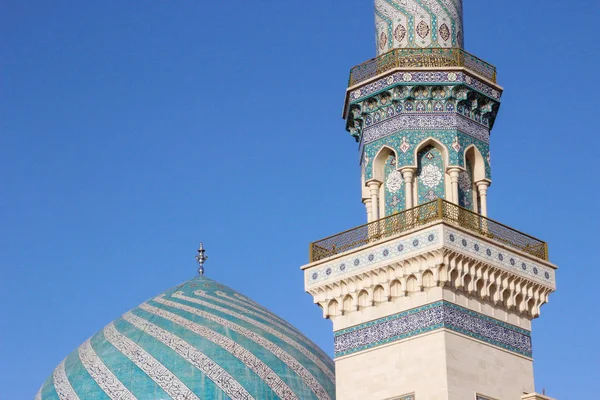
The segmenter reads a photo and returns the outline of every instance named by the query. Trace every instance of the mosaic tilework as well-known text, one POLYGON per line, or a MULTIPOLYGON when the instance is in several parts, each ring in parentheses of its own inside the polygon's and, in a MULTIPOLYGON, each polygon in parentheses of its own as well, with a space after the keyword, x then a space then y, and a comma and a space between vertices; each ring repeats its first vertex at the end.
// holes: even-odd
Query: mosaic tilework
POLYGON ((462 16, 462 0, 375 0, 375 14, 377 49, 378 55, 394 48, 419 47, 441 47, 445 48, 454 47, 462 47, 463 43, 462 16))
POLYGON ((440 329, 447 329, 522 355, 531 357, 532 352, 530 332, 523 329, 445 301, 440 301, 333 333, 334 334, 334 356, 339 357, 440 329))
POLYGON ((485 242, 459 232, 453 229, 446 227, 444 230, 444 244, 449 247, 468 254, 483 258, 491 264, 500 266, 510 271, 526 276, 532 280, 542 283, 546 285, 554 286, 555 282, 555 272, 550 268, 537 263, 508 251, 497 246, 490 245, 485 242))
POLYGON ((473 197, 474 193, 473 186, 473 168, 469 159, 467 159, 465 164, 465 171, 460 172, 458 185, 459 203, 460 206, 470 210, 474 210, 474 202, 473 197))
POLYGON ((377 154, 384 145, 394 150, 397 156, 397 168, 404 166, 415 164, 415 148, 429 137, 438 140, 446 148, 449 158, 449 165, 456 165, 464 168, 464 152, 470 145, 474 145, 484 158, 486 178, 491 179, 491 167, 489 161, 489 145, 468 135, 463 134, 457 131, 451 131, 438 130, 434 131, 400 131, 396 134, 381 138, 365 146, 363 152, 363 157, 360 163, 365 163, 365 179, 368 180, 373 178, 372 162, 377 154))
POLYGON ((417 194, 418 204, 424 204, 435 200, 438 198, 445 198, 445 179, 444 162, 441 154, 438 150, 431 146, 426 146, 418 155, 417 184, 417 194))
POLYGON ((147 302, 113 322, 86 342, 62 362, 44 384, 36 396, 39 400, 108 398, 125 400, 158 398, 191 399, 203 398, 260 399, 331 399, 335 397, 333 361, 288 323, 268 323, 283 320, 254 303, 253 307, 261 313, 250 311, 250 300, 236 292, 203 276, 199 276, 147 302), (200 302, 195 294, 200 288, 205 295, 200 302), (236 298, 240 303, 229 301, 236 298))
POLYGON ((263 379, 282 399, 292 399, 297 398, 293 392, 271 368, 250 352, 226 336, 199 324, 193 322, 176 314, 161 308, 155 307, 148 304, 143 304, 139 307, 147 312, 179 325, 200 336, 218 345, 232 354, 235 354, 245 365, 263 379))
POLYGON ((503 92, 463 72, 445 72, 423 71, 421 72, 398 72, 382 78, 349 92, 349 98, 352 104, 357 103, 367 98, 384 90, 389 90, 397 86, 411 84, 425 84, 429 85, 434 84, 463 84, 476 91, 495 100, 499 101, 503 92))
POLYGON ((363 144, 368 144, 381 138, 406 130, 458 130, 475 138, 485 143, 489 143, 490 133, 489 128, 454 113, 450 114, 438 114, 404 114, 396 115, 392 117, 375 124, 367 124, 368 118, 365 118, 365 126, 361 139, 363 144))
POLYGON ((405 202, 405 183, 401 172, 396 170, 396 157, 391 154, 386 162, 384 172, 385 176, 384 183, 385 216, 391 215, 404 209, 406 205, 405 202))
POLYGON ((440 246, 441 242, 441 233, 439 228, 435 228, 413 234, 398 240, 394 240, 371 248, 365 251, 325 263, 317 267, 305 271, 305 287, 308 289, 325 283, 331 280, 338 280, 346 276, 351 276, 363 270, 368 270, 383 261, 399 257, 408 257, 416 252, 421 252, 426 249, 433 249, 440 246))

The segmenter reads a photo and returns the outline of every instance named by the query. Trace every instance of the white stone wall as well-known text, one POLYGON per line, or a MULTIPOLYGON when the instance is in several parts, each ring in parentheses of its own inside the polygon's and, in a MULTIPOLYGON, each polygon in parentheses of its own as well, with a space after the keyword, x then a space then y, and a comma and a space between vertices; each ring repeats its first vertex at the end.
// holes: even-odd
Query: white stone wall
POLYGON ((341 358, 336 361, 336 400, 380 400, 398 397, 404 394, 415 393, 415 400, 473 400, 478 393, 494 399, 507 400, 520 400, 523 393, 534 392, 533 367, 532 360, 448 331, 435 331, 435 332, 341 358))

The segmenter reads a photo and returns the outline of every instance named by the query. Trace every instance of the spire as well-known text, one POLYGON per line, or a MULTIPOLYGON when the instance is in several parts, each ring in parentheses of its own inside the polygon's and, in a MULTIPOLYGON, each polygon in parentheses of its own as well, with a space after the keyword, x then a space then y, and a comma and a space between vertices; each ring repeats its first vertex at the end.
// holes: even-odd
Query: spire
POLYGON ((197 254, 195 258, 199 265, 198 272, 200 275, 204 275, 204 264, 208 258, 209 257, 205 255, 206 250, 203 247, 203 243, 201 242, 197 251, 197 254))

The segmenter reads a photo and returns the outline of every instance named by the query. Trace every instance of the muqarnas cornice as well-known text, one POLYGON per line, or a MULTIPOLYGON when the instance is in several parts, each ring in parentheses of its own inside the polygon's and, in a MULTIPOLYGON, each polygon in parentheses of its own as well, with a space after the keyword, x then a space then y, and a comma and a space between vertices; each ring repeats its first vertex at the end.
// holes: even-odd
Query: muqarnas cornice
MULTIPOLYGON (((400 117, 420 117, 421 123, 412 122, 405 124, 407 129, 423 129, 424 125, 431 129, 448 129, 448 122, 434 117, 443 115, 452 116, 461 116, 465 121, 460 125, 464 132, 484 141, 489 140, 489 133, 493 126, 500 105, 501 89, 497 87, 492 87, 463 72, 397 72, 355 89, 347 93, 350 103, 345 112, 345 118, 347 122, 347 129, 356 140, 361 142, 361 146, 382 136, 370 133, 376 126, 385 124, 390 119, 396 120, 400 117)), ((388 129, 388 135, 395 132, 388 129)))
POLYGON ((539 317, 541 305, 548 301, 549 294, 555 290, 555 266, 548 262, 525 254, 484 237, 468 233, 459 228, 443 223, 437 223, 429 227, 382 242, 376 242, 305 267, 305 288, 322 308, 326 318, 355 312, 436 288, 490 305, 497 309, 529 319, 539 317))

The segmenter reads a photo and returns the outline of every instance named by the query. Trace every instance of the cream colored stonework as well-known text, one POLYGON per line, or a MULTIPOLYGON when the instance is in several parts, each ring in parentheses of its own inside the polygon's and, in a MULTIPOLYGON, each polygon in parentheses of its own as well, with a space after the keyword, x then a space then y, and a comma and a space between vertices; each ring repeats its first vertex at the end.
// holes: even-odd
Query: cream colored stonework
MULTIPOLYGON (((323 316, 332 320, 334 331, 339 331, 437 302, 448 302, 525 330, 531 331, 531 319, 539 316, 541 307, 555 289, 555 266, 489 238, 468 232, 453 224, 438 222, 396 236, 372 242, 353 250, 304 266, 306 290, 323 309, 323 316), (470 252, 476 242, 481 249, 470 252), (522 262, 527 264, 527 269, 521 269, 522 262), (395 251, 402 243, 403 251, 395 251)), ((547 400, 543 397, 522 397, 524 393, 534 393, 533 363, 531 358, 459 332, 440 327, 408 338, 374 346, 354 353, 350 352, 336 358, 336 400, 376 400, 393 399, 413 392, 416 400, 475 400, 477 395, 496 400, 547 400)))
POLYGON ((528 359, 444 330, 372 349, 336 360, 336 400, 380 400, 414 392, 417 400, 474 400, 477 393, 499 400, 519 400, 524 392, 532 392, 534 387, 532 359, 528 359))

